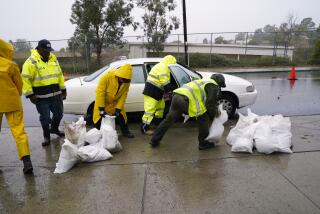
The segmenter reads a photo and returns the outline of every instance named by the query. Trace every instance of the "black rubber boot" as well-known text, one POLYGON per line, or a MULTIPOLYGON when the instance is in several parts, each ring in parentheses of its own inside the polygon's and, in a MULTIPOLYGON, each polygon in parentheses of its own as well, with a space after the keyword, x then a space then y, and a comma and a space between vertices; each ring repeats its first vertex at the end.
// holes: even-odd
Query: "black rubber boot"
POLYGON ((61 131, 58 129, 51 129, 50 132, 51 134, 55 134, 59 136, 60 137, 65 137, 65 133, 61 131))
POLYGON ((155 148, 159 146, 160 144, 160 142, 150 141, 150 143, 149 143, 153 149, 154 148, 155 148))
POLYGON ((215 143, 211 143, 207 141, 205 141, 200 143, 199 144, 199 150, 203 150, 208 149, 215 147, 215 143))
POLYGON ((50 139, 48 138, 44 138, 44 142, 43 140, 42 145, 44 147, 50 145, 50 139))
POLYGON ((30 156, 28 155, 23 157, 22 156, 23 165, 24 163, 23 172, 25 174, 29 174, 33 173, 33 168, 32 163, 30 159, 30 156))
POLYGON ((152 135, 153 134, 153 130, 150 129, 150 125, 143 123, 140 128, 141 128, 141 132, 144 134, 148 135, 152 135))
POLYGON ((122 132, 122 135, 127 138, 134 138, 135 137, 134 134, 133 134, 128 130, 124 132, 122 132))

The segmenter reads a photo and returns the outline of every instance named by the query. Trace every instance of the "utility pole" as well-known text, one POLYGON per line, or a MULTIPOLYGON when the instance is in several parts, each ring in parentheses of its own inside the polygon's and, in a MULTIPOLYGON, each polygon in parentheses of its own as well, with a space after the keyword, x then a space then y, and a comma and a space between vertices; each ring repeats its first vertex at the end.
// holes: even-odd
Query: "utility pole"
POLYGON ((188 54, 188 50, 187 35, 187 29, 186 14, 186 7, 185 0, 182 0, 183 8, 183 18, 184 34, 184 41, 185 57, 185 64, 189 66, 188 54))

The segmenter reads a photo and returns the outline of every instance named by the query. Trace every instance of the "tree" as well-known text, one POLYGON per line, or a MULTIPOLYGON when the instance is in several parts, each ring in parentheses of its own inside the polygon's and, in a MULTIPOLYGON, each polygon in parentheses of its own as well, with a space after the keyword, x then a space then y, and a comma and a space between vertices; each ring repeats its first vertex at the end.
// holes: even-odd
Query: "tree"
POLYGON ((231 43, 223 38, 225 37, 220 36, 216 38, 215 39, 215 44, 228 44, 231 43))
POLYGON ((320 64, 320 37, 315 43, 315 44, 311 60, 312 65, 313 64, 320 64))
POLYGON ((137 0, 137 5, 142 8, 146 10, 146 13, 142 16, 143 24, 142 28, 147 39, 146 49, 151 50, 159 54, 164 48, 163 44, 166 40, 173 29, 178 29, 180 23, 179 19, 175 16, 168 16, 168 13, 172 12, 176 7, 174 0, 137 0))
POLYGON ((244 41, 246 37, 246 33, 244 32, 239 32, 239 33, 235 35, 235 40, 242 41, 244 41))
POLYGON ((28 51, 32 48, 30 42, 29 42, 25 39, 16 39, 16 41, 14 42, 11 41, 11 42, 14 47, 15 51, 28 51))
POLYGON ((85 42, 86 39, 95 48, 95 52, 97 56, 97 62, 100 66, 101 62, 101 53, 103 48, 111 46, 120 46, 124 44, 124 41, 122 39, 124 32, 124 27, 131 25, 136 29, 137 23, 133 22, 133 17, 129 14, 134 6, 131 0, 126 1, 124 0, 76 0, 72 7, 72 13, 70 19, 71 23, 76 25, 76 29, 74 33, 73 40, 80 39, 79 43, 85 42))

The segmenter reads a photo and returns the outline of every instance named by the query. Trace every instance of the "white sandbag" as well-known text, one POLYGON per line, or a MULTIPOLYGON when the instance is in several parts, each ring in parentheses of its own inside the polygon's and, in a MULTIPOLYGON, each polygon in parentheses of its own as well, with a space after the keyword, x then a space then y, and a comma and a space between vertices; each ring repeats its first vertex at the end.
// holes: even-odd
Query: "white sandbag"
POLYGON ((209 135, 204 139, 210 142, 215 142, 219 141, 222 136, 224 131, 224 127, 223 125, 228 119, 228 115, 226 111, 226 110, 223 109, 222 105, 219 105, 220 116, 214 119, 211 125, 209 131, 209 135))
POLYGON ((79 148, 78 152, 79 158, 80 156, 81 161, 86 162, 92 162, 106 160, 112 158, 112 155, 105 149, 101 148, 97 146, 89 145, 85 146, 83 146, 79 148))
POLYGON ((266 123, 266 120, 261 120, 263 121, 260 121, 255 131, 254 138, 254 145, 258 152, 266 154, 270 154, 275 151, 277 150, 276 145, 272 136, 272 132, 270 127, 268 123, 266 123))
POLYGON ((62 146, 60 153, 59 159, 57 163, 56 164, 56 168, 54 172, 55 173, 64 173, 68 171, 79 161, 79 157, 77 154, 77 147, 76 145, 71 143, 68 139, 65 139, 65 143, 62 146))
POLYGON ((261 153, 270 154, 274 152, 292 153, 291 146, 291 136, 292 138, 291 129, 291 122, 289 118, 285 118, 281 115, 277 115, 273 116, 262 116, 260 120, 259 125, 254 136, 255 140, 255 144, 254 144, 257 149, 257 151, 261 153))
POLYGON ((291 126, 291 122, 290 118, 285 118, 281 115, 275 115, 274 118, 274 122, 271 127, 273 135, 277 136, 276 137, 275 141, 277 141, 277 146, 278 152, 291 153, 292 153, 291 146, 292 146, 291 137, 292 139, 291 126))
POLYGON ((75 123, 73 123, 76 130, 78 130, 79 135, 79 139, 77 144, 78 146, 79 147, 84 145, 85 144, 85 140, 86 126, 86 122, 83 117, 80 117, 78 121, 75 123))
POLYGON ((236 137, 234 144, 232 146, 231 151, 234 152, 245 152, 252 153, 253 144, 253 140, 252 138, 250 139, 246 137, 238 137, 237 139, 236 137))
POLYGON ((104 127, 109 126, 114 130, 115 130, 115 119, 116 117, 114 116, 106 115, 102 118, 101 125, 102 126, 106 126, 104 127))
POLYGON ((102 132, 99 130, 95 128, 94 128, 90 130, 86 133, 85 132, 84 138, 85 142, 88 142, 90 144, 95 144, 99 142, 102 137, 102 132))
POLYGON ((72 143, 78 146, 79 147, 84 145, 84 136, 86 132, 86 122, 85 122, 83 117, 80 117, 78 121, 77 122, 73 122, 70 124, 65 123, 65 130, 64 128, 65 133, 65 137, 72 143))
POLYGON ((107 116, 103 118, 101 122, 101 127, 100 129, 102 133, 102 138, 100 144, 102 144, 104 148, 111 152, 120 151, 118 150, 123 148, 118 140, 118 135, 115 129, 115 117, 113 116, 107 116))

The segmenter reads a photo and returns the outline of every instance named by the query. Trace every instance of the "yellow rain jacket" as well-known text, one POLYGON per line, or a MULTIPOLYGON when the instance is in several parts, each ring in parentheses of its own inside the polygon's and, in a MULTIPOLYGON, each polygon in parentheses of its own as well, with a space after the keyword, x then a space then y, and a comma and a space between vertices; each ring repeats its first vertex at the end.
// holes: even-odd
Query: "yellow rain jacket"
POLYGON ((153 98, 153 99, 157 100, 161 100, 163 96, 164 92, 170 91, 171 90, 170 83, 170 70, 168 66, 168 65, 177 63, 175 57, 171 55, 167 55, 157 64, 152 68, 148 75, 143 94, 153 98))
POLYGON ((20 97, 22 93, 22 82, 20 74, 19 67, 12 61, 14 53, 14 50, 11 44, 1 39, 0 40, 0 97, 0 112, 4 113, 5 112, 11 112, 15 111, 22 110, 21 98, 20 97))
POLYGON ((47 98, 59 95, 61 92, 66 90, 64 82, 64 78, 59 64, 55 55, 50 52, 49 61, 47 62, 43 62, 40 55, 37 50, 33 49, 31 51, 31 55, 26 61, 23 66, 22 72, 23 88, 23 92, 27 98, 34 95, 38 98, 47 98))
POLYGON ((97 123, 100 118, 99 111, 99 107, 103 107, 107 113, 115 114, 115 109, 120 109, 123 116, 126 122, 127 122, 126 112, 125 111, 124 104, 127 97, 128 92, 130 83, 122 83, 120 87, 119 86, 118 77, 132 80, 132 65, 126 64, 119 68, 114 70, 109 71, 100 78, 96 91, 95 103, 94 107, 93 120, 94 123, 97 123))

